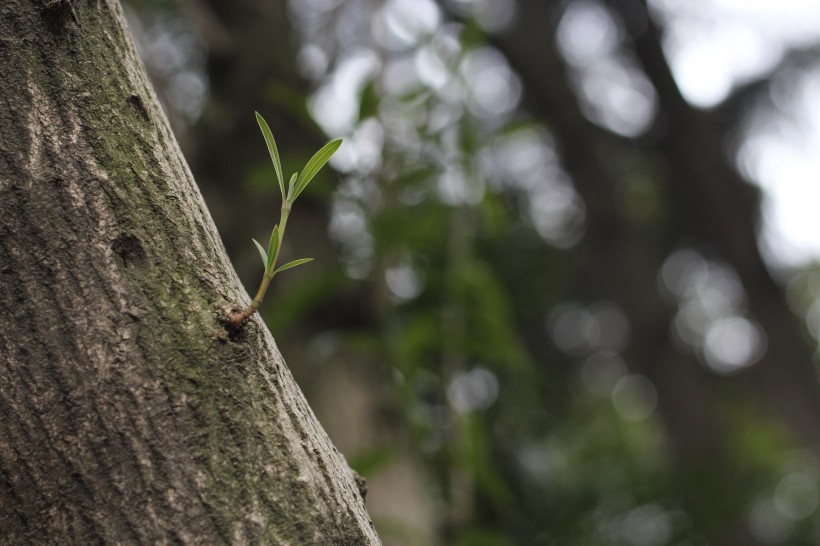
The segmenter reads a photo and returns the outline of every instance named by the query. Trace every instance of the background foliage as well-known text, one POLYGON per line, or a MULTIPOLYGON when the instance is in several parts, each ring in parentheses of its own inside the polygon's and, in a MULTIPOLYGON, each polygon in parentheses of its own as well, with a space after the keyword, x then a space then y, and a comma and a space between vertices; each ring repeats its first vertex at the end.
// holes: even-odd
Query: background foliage
POLYGON ((250 291, 258 279, 258 258, 249 238, 263 239, 279 206, 275 174, 252 112, 265 114, 279 143, 285 173, 298 169, 327 138, 346 137, 332 164, 304 194, 282 251, 285 261, 307 253, 317 261, 277 279, 262 313, 294 372, 335 442, 370 485, 368 507, 386 544, 506 545, 816 544, 820 539, 818 500, 820 405, 814 367, 820 274, 812 263, 789 267, 763 258, 760 249, 762 191, 748 180, 762 130, 794 121, 799 85, 817 69, 816 42, 782 43, 770 67, 734 80, 720 101, 705 107, 685 98, 667 60, 683 23, 708 32, 721 22, 716 3, 569 0, 557 1, 306 0, 283 2, 204 0, 166 1, 133 0, 126 6, 145 59, 231 256, 250 291))

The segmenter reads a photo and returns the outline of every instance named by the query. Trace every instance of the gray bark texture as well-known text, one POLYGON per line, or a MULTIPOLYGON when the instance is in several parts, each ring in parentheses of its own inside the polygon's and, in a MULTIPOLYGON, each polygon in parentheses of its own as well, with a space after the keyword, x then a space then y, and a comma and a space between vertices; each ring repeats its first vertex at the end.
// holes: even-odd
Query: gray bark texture
POLYGON ((0 545, 183 544, 379 545, 353 474, 312 414, 262 321, 256 315, 227 343, 217 338, 225 308, 248 302, 139 61, 116 0, 3 0, 0 10, 0 396, 0 545))

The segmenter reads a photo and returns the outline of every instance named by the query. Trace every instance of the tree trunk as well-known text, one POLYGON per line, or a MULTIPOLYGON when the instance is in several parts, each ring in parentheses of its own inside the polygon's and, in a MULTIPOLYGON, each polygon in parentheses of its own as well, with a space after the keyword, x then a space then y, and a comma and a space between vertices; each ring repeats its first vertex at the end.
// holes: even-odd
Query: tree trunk
POLYGON ((116 1, 5 0, 0 11, 0 176, 0 524, 0 544, 378 544, 353 475, 308 408, 264 325, 255 317, 227 343, 217 339, 225 307, 248 303, 138 59, 116 1))
POLYGON ((633 344, 625 354, 632 371, 648 377, 657 389, 659 415, 664 425, 675 475, 681 477, 677 484, 684 508, 698 532, 720 544, 749 546, 762 543, 749 532, 746 500, 750 481, 738 468, 725 443, 725 433, 715 416, 718 411, 713 378, 704 372, 694 356, 677 350, 669 343, 668 331, 673 309, 653 287, 663 259, 675 248, 662 240, 664 230, 652 225, 640 226, 625 215, 618 190, 623 173, 609 166, 625 163, 605 157, 637 153, 630 143, 597 127, 582 115, 563 62, 555 47, 554 32, 564 4, 527 0, 519 3, 519 22, 514 31, 488 38, 505 56, 524 82, 530 107, 555 133, 562 145, 562 160, 585 204, 586 231, 583 244, 576 249, 577 285, 586 296, 616 303, 629 317, 633 344), (530 55, 535 45, 543 53, 539 56, 530 55))

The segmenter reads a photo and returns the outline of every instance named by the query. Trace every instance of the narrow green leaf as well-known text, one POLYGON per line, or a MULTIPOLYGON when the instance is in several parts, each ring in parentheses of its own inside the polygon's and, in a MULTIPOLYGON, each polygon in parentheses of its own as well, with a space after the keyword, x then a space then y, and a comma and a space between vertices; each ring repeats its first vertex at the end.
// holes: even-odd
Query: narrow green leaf
POLYGON ((273 229, 269 243, 267 256, 268 258, 266 264, 266 273, 272 270, 278 256, 281 242, 278 223, 273 229))
POLYGON ((298 178, 293 195, 291 199, 295 200, 308 184, 339 148, 342 143, 342 139, 336 139, 329 142, 320 149, 308 162, 298 178))
POLYGON ((305 258, 301 259, 294 260, 283 265, 276 269, 272 274, 275 275, 283 271, 303 264, 313 260, 313 258, 305 258))
POLYGON ((252 239, 257 248, 262 259, 263 265, 267 270, 267 262, 268 258, 267 254, 265 250, 259 242, 254 239, 252 239))
POLYGON ((297 179, 298 173, 293 173, 290 180, 288 187, 287 200, 292 203, 295 198, 293 195, 294 189, 295 184, 297 179))
POLYGON ((265 139, 269 153, 273 162, 283 200, 285 199, 285 192, 283 174, 280 157, 277 146, 271 131, 267 123, 261 115, 257 112, 255 112, 257 121, 265 139))

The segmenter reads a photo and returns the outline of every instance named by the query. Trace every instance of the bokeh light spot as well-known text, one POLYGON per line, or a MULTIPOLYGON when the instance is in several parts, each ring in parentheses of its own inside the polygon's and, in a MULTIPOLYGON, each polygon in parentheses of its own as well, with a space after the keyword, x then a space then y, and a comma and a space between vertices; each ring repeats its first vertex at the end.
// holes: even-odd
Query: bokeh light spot
POLYGON ((718 373, 729 374, 757 362, 763 355, 766 345, 763 330, 755 323, 740 317, 731 317, 716 321, 709 328, 704 341, 704 356, 709 367, 718 373))
POLYGON ((647 504, 633 509, 624 517, 621 527, 621 533, 633 546, 661 546, 667 543, 672 531, 671 517, 657 504, 647 504))
POLYGON ((587 391, 596 396, 603 397, 610 397, 617 383, 627 374, 626 366, 623 360, 619 356, 609 353, 595 353, 586 358, 581 367, 580 374, 581 380, 587 391))
POLYGON ((618 414, 625 420, 638 422, 649 418, 655 410, 657 403, 657 392, 653 383, 645 377, 637 374, 632 374, 624 377, 618 382, 613 390, 611 397, 613 405, 618 414))
POLYGON ((767 498, 757 501, 751 511, 749 519, 749 526, 754 536, 764 543, 773 544, 778 544, 784 542, 791 534, 794 528, 794 520, 785 516, 778 510, 773 499, 767 498))
POLYGON ((605 56, 612 54, 616 49, 620 40, 619 31, 608 12, 600 3, 589 1, 577 1, 570 4, 562 17, 557 34, 557 45, 562 56, 570 63, 581 66, 589 64, 605 56))
POLYGON ((816 481, 814 477, 804 472, 794 472, 783 477, 776 486, 774 498, 775 506, 780 513, 789 518, 796 520, 801 520, 807 518, 815 512, 818 506, 818 490, 816 481))
POLYGON ((483 367, 476 367, 469 371, 456 374, 451 381, 447 390, 447 397, 450 404, 458 412, 465 413, 488 408, 495 402, 498 394, 499 385, 495 374, 483 367))

